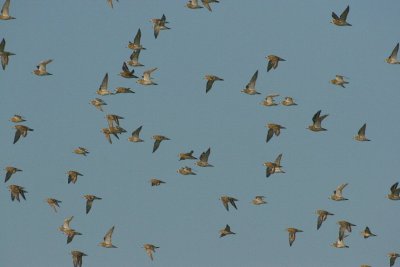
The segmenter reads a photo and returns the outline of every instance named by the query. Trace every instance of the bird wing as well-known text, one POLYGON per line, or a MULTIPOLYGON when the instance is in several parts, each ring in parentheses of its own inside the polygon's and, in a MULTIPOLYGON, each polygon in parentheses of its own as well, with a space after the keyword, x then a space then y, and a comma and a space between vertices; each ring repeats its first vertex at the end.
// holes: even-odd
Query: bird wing
POLYGON ((108 231, 104 237, 104 242, 108 244, 111 244, 112 242, 112 236, 114 229, 114 225, 112 228, 108 230, 108 231))
POLYGON ((206 7, 211 13, 212 11, 212 10, 210 6, 208 1, 206 0, 202 0, 202 2, 205 8, 206 7))
POLYGON ((320 228, 324 220, 323 216, 322 215, 321 213, 318 217, 317 224, 317 230, 320 228))
POLYGON ((9 15, 9 10, 10 0, 6 0, 4 4, 3 5, 1 12, 2 15, 7 16, 9 15))
POLYGON ((86 214, 88 214, 92 207, 93 201, 93 199, 87 199, 86 206, 86 214))
POLYGON ((272 138, 274 134, 274 131, 271 127, 268 131, 266 141, 267 142, 272 138))
POLYGON ((396 59, 397 57, 398 52, 399 48, 399 43, 397 43, 397 44, 393 50, 390 56, 388 57, 391 58, 396 59))
POLYGON ((344 10, 340 16, 340 19, 345 21, 347 18, 348 13, 349 13, 350 8, 348 5, 345 10, 344 10))
POLYGON ((278 166, 280 166, 281 158, 282 158, 282 154, 279 154, 277 158, 275 160, 275 164, 278 166))
POLYGON ((0 52, 4 52, 6 42, 4 38, 3 38, 0 44, 0 52))
POLYGON ((153 152, 152 150, 153 154, 159 147, 161 142, 161 140, 155 140, 153 147, 153 152))
POLYGON ((153 69, 146 70, 143 74, 143 78, 146 80, 151 80, 151 73, 155 71, 156 69, 157 71, 157 68, 153 68, 153 69))
POLYGON ((134 44, 139 45, 140 45, 141 33, 141 31, 139 27, 137 34, 135 36, 134 40, 134 44))
POLYGON ((251 79, 247 85, 246 84, 246 89, 255 89, 256 82, 258 75, 258 69, 253 75, 251 79))
POLYGON ((106 73, 101 84, 99 88, 100 91, 106 91, 108 87, 108 73, 106 73))
POLYGON ((397 189, 399 182, 397 182, 391 186, 390 189, 391 192, 394 193, 398 190, 397 189))
POLYGON ((141 50, 134 50, 131 55, 130 58, 131 60, 138 61, 139 55, 141 50))
POLYGON ((365 136, 366 124, 365 124, 359 129, 358 134, 358 135, 363 136, 365 136))
POLYGON ((13 144, 14 144, 19 140, 22 133, 18 128, 15 133, 13 144))
POLYGON ((319 110, 319 111, 315 113, 312 119, 312 120, 314 124, 318 122, 316 121, 318 121, 320 116, 321 110, 319 110))
POLYGON ((11 177, 13 173, 11 171, 7 170, 5 178, 5 182, 7 182, 11 177))
POLYGON ((342 194, 343 189, 349 184, 347 183, 343 184, 342 184, 337 187, 336 191, 336 195, 341 196, 342 194))
POLYGON ((235 201, 237 201, 237 199, 233 198, 229 198, 229 201, 232 206, 236 209, 237 209, 237 207, 235 201))
POLYGON ((206 92, 207 94, 209 90, 210 91, 215 80, 208 80, 206 86, 206 92))
POLYGON ((135 130, 132 132, 132 136, 139 137, 140 132, 142 128, 142 126, 139 127, 135 130))
POLYGON ((160 25, 157 23, 155 23, 153 27, 154 31, 154 37, 157 38, 159 34, 160 30, 160 25))
POLYGON ((66 229, 70 229, 70 228, 69 224, 74 217, 75 216, 71 216, 71 217, 65 219, 63 224, 63 228, 66 229))

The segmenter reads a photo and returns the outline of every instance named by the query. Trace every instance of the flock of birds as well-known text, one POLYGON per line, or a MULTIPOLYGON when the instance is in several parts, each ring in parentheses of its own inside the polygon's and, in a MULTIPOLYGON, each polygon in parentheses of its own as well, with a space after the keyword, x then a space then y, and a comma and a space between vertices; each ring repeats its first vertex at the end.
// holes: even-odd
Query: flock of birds
MULTIPOLYGON (((135 79, 138 84, 145 86, 157 85, 151 76, 158 68, 147 69, 140 78, 135 75, 135 71, 127 66, 140 67, 145 66, 138 61, 141 51, 146 49, 141 43, 141 32, 139 28, 133 41, 128 43, 128 48, 132 50, 130 59, 123 63, 120 76, 127 79, 135 79)), ((109 126, 101 130, 107 141, 112 144, 112 137, 119 139, 119 135, 127 131, 119 124, 124 117, 114 114, 107 114, 105 117, 109 126)), ((337 240, 331 244, 335 248, 348 248, 344 241, 352 231, 352 227, 357 226, 347 221, 342 220, 337 222, 339 227, 337 240)), ((25 138, 34 129, 22 124, 27 120, 22 116, 16 114, 9 119, 14 123, 15 132, 13 143, 17 143, 21 137, 25 138)), ((179 161, 188 160, 196 160, 195 165, 202 167, 214 167, 208 162, 211 152, 211 148, 206 149, 198 158, 193 155, 194 151, 179 153, 179 161)), ((106 73, 96 93, 100 96, 135 93, 129 87, 117 87, 113 93, 108 88, 108 73, 106 73)), ((285 173, 281 164, 283 154, 279 154, 274 161, 264 163, 266 170, 266 177, 279 173, 285 173)), ((315 132, 327 131, 322 125, 323 120, 327 118, 328 114, 321 115, 321 109, 312 116, 312 124, 308 126, 309 130, 315 132)), ((74 216, 65 219, 59 230, 67 236, 67 244, 73 241, 74 237, 82 234, 69 226, 74 216)), ((8 186, 12 200, 20 201, 21 196, 25 201, 27 192, 23 186, 12 184, 8 186)), ((347 6, 340 16, 332 12, 332 23, 337 26, 353 26, 346 21, 351 7, 347 6)), ((164 13, 161 18, 152 19, 155 39, 157 38, 162 30, 169 30, 164 13)), ((9 63, 10 57, 16 55, 6 50, 6 42, 4 38, 0 44, 0 54, 2 67, 4 71, 9 63)), ((250 95, 256 95, 260 94, 256 89, 256 83, 258 76, 258 69, 241 92, 250 95)), ((287 129, 283 126, 275 123, 267 123, 268 130, 266 138, 267 143, 275 136, 279 137, 281 129, 287 129)), ((41 61, 32 73, 38 76, 53 75, 47 71, 47 67, 53 60, 49 59, 41 61)), ((269 55, 265 58, 268 59, 267 72, 278 68, 279 63, 287 60, 275 55, 269 55)), ((113 225, 107 232, 99 245, 106 248, 117 248, 112 242, 112 235, 115 228, 113 225)), ((224 207, 228 212, 230 206, 237 210, 236 201, 239 200, 232 196, 222 195, 220 199, 224 207)), ((343 191, 348 184, 344 183, 338 186, 329 199, 335 201, 349 200, 343 196, 343 191)), ((325 210, 317 210, 317 231, 321 227, 324 221, 335 214, 325 210)), ((216 81, 225 81, 216 75, 209 74, 204 77, 206 81, 205 92, 209 92, 216 81)), ((391 186, 387 198, 391 200, 400 200, 400 189, 397 182, 391 186)), ((15 19, 9 13, 10 0, 6 0, 1 11, 0 20, 10 20, 15 19)), ((87 255, 81 251, 71 251, 74 267, 82 267, 82 257, 87 255)), ((386 59, 387 64, 400 64, 397 55, 399 48, 399 42, 386 59)), ((161 143, 170 139, 163 135, 158 134, 153 136, 154 143, 152 152, 155 153, 159 148, 161 143)), ((370 141, 366 136, 366 124, 363 124, 353 139, 361 142, 370 141)), ((86 202, 86 215, 90 212, 94 201, 103 199, 94 195, 84 195, 86 202)), ((138 126, 127 140, 134 143, 144 142, 139 136, 143 126, 138 126)), ((290 226, 287 230, 289 237, 289 245, 292 246, 296 238, 296 234, 304 231, 290 226)), ((17 167, 7 166, 5 178, 6 183, 17 173, 23 171, 17 167)), ((261 104, 267 107, 280 105, 274 101, 278 94, 267 95, 261 104)), ((330 82, 335 85, 343 87, 349 83, 344 75, 337 75, 330 82)), ((97 109, 103 112, 103 106, 108 105, 103 99, 98 97, 89 102, 97 109)), ((153 260, 153 254, 159 247, 153 244, 144 244, 143 247, 151 260, 153 260)), ((67 174, 69 183, 76 183, 81 173, 71 169, 67 174)), ((52 209, 56 212, 62 201, 52 198, 45 199, 52 209)), ((191 167, 185 166, 177 170, 180 175, 196 175, 191 167)), ((235 234, 228 224, 219 231, 221 237, 235 234)), ((292 97, 287 96, 280 103, 285 106, 293 106, 297 105, 292 97)), ((255 205, 267 204, 264 196, 255 196, 251 203, 255 205)), ((195 0, 191 0, 186 4, 186 8, 195 9, 204 8, 195 0)), ((367 225, 361 233, 364 238, 376 236, 367 225)), ((89 150, 83 147, 78 147, 73 152, 79 155, 88 156, 89 150)), ((390 266, 394 265, 396 259, 400 254, 395 252, 388 253, 390 266)), ((202 0, 203 6, 212 12, 210 3, 220 3, 216 0, 202 0)), ((151 186, 159 186, 165 182, 154 177, 150 182, 151 186)), ((107 0, 108 4, 113 8, 113 0, 107 0)), ((367 267, 370 265, 361 265, 361 267, 367 267)))

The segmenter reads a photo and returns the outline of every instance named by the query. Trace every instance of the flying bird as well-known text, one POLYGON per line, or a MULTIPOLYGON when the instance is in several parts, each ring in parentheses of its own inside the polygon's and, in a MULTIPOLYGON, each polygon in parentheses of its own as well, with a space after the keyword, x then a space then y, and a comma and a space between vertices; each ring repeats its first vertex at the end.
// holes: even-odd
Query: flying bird
POLYGON ((52 198, 47 198, 46 201, 48 203, 50 207, 54 209, 55 212, 57 212, 57 207, 59 208, 60 206, 59 205, 62 201, 52 198))
POLYGON ((286 173, 283 171, 280 161, 281 163, 282 154, 279 154, 275 160, 274 162, 265 162, 263 165, 267 167, 266 170, 266 177, 268 178, 271 174, 278 173, 286 173))
POLYGON ((128 139, 130 142, 143 142, 142 138, 141 140, 139 136, 139 135, 142 128, 142 126, 139 127, 135 130, 133 131, 131 135, 128 139))
POLYGON ((91 104, 98 109, 98 110, 103 111, 103 110, 102 106, 107 105, 106 102, 105 103, 102 99, 98 98, 94 98, 96 99, 91 100, 91 104))
POLYGON ((16 199, 19 203, 20 201, 20 194, 24 200, 26 200, 25 195, 26 192, 27 194, 27 191, 25 191, 24 187, 16 185, 9 185, 8 187, 11 194, 11 200, 14 201, 16 199))
POLYGON ((197 9, 204 8, 198 4, 198 0, 189 0, 186 5, 186 7, 188 7, 190 9, 197 9))
POLYGON ((0 44, 0 56, 1 60, 2 68, 4 71, 9 62, 9 56, 15 55, 15 54, 11 52, 5 51, 5 47, 6 43, 5 39, 3 38, 1 43, 0 44))
POLYGON ((273 94, 271 95, 267 95, 263 102, 261 102, 261 104, 268 107, 272 106, 276 106, 279 104, 275 103, 275 102, 274 98, 280 95, 278 94, 273 94))
POLYGON ((304 232, 302 230, 295 228, 287 228, 286 230, 288 231, 289 235, 289 244, 291 247, 296 238, 296 233, 300 232, 304 232))
POLYGON ((224 237, 224 236, 232 234, 237 234, 235 233, 230 230, 230 226, 228 224, 224 227, 226 228, 224 228, 219 231, 220 233, 220 237, 224 237))
POLYGON ((155 249, 156 249, 160 248, 156 246, 151 244, 144 244, 143 248, 144 248, 147 254, 150 258, 152 261, 153 259, 153 253, 155 253, 155 249))
POLYGON ((154 36, 156 40, 158 36, 160 31, 162 30, 166 30, 171 29, 164 24, 166 24, 168 23, 164 14, 163 14, 161 18, 162 19, 155 18, 151 19, 151 21, 153 24, 154 36))
POLYGON ((366 226, 366 227, 361 233, 361 234, 364 238, 365 239, 369 238, 370 237, 375 237, 376 235, 372 233, 368 226, 366 226))
POLYGON ((229 210, 229 204, 231 204, 236 210, 237 208, 235 201, 239 201, 236 198, 224 195, 220 197, 220 199, 223 205, 228 212, 229 210))
POLYGON ((45 60, 40 62, 36 67, 36 70, 33 71, 34 74, 38 76, 43 76, 52 75, 51 73, 47 72, 46 68, 47 64, 51 63, 54 60, 50 59, 49 60, 45 60))
POLYGON ((179 156, 179 161, 183 160, 194 159, 192 160, 196 159, 197 159, 197 158, 193 156, 194 151, 192 150, 189 152, 185 153, 181 153, 177 156, 179 156))
POLYGON ((11 177, 11 176, 17 172, 21 172, 22 170, 15 167, 9 166, 8 165, 5 169, 6 173, 5 180, 4 182, 7 182, 11 177))
POLYGON ((209 164, 208 161, 209 156, 211 152, 210 148, 208 148, 208 150, 204 152, 202 152, 200 156, 198 161, 194 164, 200 167, 213 167, 213 165, 209 164))
POLYGON ((257 205, 267 204, 268 203, 264 200, 265 198, 265 196, 255 196, 253 200, 252 199, 252 204, 257 205))
POLYGON ((118 248, 112 244, 112 235, 114 230, 114 226, 110 229, 109 229, 105 236, 104 235, 103 242, 99 243, 100 246, 107 248, 118 248))
POLYGON ((142 78, 137 80, 136 82, 142 85, 156 85, 158 84, 153 81, 151 76, 152 72, 156 71, 159 68, 153 68, 145 71, 144 72, 142 78))
POLYGON ((388 58, 385 59, 388 64, 400 64, 400 61, 398 61, 397 56, 399 48, 399 43, 397 43, 397 44, 393 50, 391 54, 388 58))
POLYGON ((389 253, 388 254, 390 262, 388 263, 390 263, 390 267, 394 265, 397 258, 400 257, 400 254, 393 252, 389 253))
POLYGON ((186 167, 181 167, 181 168, 177 170, 177 172, 183 175, 196 175, 196 173, 194 173, 190 167, 184 166, 186 167))
POLYGON ((88 214, 92 207, 94 199, 95 200, 99 200, 103 199, 94 195, 84 195, 84 197, 86 200, 86 214, 88 214))
POLYGON ((154 153, 159 147, 161 142, 165 140, 170 140, 169 138, 162 135, 155 135, 151 138, 156 141, 154 141, 153 149, 152 153, 154 153))
POLYGON ((28 131, 34 131, 34 130, 26 126, 22 125, 15 125, 14 127, 16 130, 13 143, 14 144, 19 140, 21 136, 24 137, 26 137, 28 133, 28 131))
POLYGON ((279 136, 280 134, 280 130, 283 129, 287 129, 279 124, 269 123, 267 125, 268 130, 269 129, 267 134, 266 141, 267 142, 274 136, 272 135, 279 136))
POLYGON ((350 8, 348 5, 345 10, 341 13, 340 17, 338 17, 333 11, 332 14, 332 19, 331 23, 332 23, 338 26, 353 26, 347 22, 347 18, 350 8))
POLYGON ((82 267, 82 257, 84 256, 88 256, 84 253, 79 251, 71 251, 71 253, 73 260, 73 266, 76 267, 82 267))
POLYGON ((16 123, 24 122, 26 121, 25 118, 20 115, 14 114, 16 115, 13 115, 10 119, 11 122, 16 123))
POLYGON ((323 128, 322 128, 321 124, 324 119, 329 115, 327 114, 321 116, 321 110, 320 110, 316 113, 315 113, 312 119, 313 123, 312 125, 308 126, 308 129, 315 132, 323 131, 327 131, 327 129, 323 128))
POLYGON ((364 123, 362 127, 359 130, 357 135, 355 136, 354 137, 355 140, 360 141, 369 141, 371 140, 367 138, 365 134, 366 128, 366 123, 364 123))
POLYGON ((341 201, 348 200, 348 199, 343 197, 342 192, 344 188, 348 185, 348 183, 344 183, 344 184, 339 185, 336 190, 333 191, 333 193, 330 197, 330 199, 334 200, 335 201, 341 201))
POLYGON ((145 48, 140 44, 141 38, 141 32, 140 28, 139 28, 136 35, 135 34, 134 41, 132 42, 129 41, 128 48, 132 49, 133 50, 143 50, 147 49, 145 48))
POLYGON ((349 222, 345 221, 338 221, 337 224, 339 224, 339 235, 338 239, 341 240, 343 240, 345 237, 345 232, 351 233, 352 229, 352 226, 357 226, 349 222))
POLYGON ((110 95, 114 94, 112 92, 108 90, 108 73, 106 73, 99 88, 96 92, 97 94, 102 96, 106 95, 110 95))
POLYGON ((139 62, 139 58, 141 50, 133 50, 133 51, 130 56, 130 60, 126 62, 129 66, 138 67, 140 67, 145 66, 139 62))
POLYGON ((130 70, 129 69, 126 63, 124 62, 123 61, 122 70, 119 74, 121 77, 128 78, 138 78, 138 77, 134 75, 134 69, 130 70))
POLYGON ((123 87, 117 87, 115 90, 114 94, 119 94, 132 93, 136 93, 130 89, 131 88, 123 87))
POLYGON ((348 79, 348 78, 342 75, 336 75, 334 80, 333 78, 330 82, 331 83, 335 85, 340 86, 343 88, 345 88, 345 84, 346 84, 350 83, 344 79, 348 79))
POLYGON ((286 61, 285 59, 278 57, 280 56, 273 55, 269 55, 266 57, 268 60, 267 72, 268 72, 272 69, 276 69, 278 67, 278 63, 281 61, 286 61))
POLYGON ((334 215, 334 214, 329 212, 325 210, 317 210, 316 212, 318 215, 317 226, 317 230, 321 227, 322 223, 327 219, 328 215, 334 215))
POLYGON ((66 230, 71 230, 70 225, 71 222, 74 217, 75 216, 71 216, 69 217, 64 219, 63 224, 64 225, 61 225, 58 229, 63 232, 68 231, 66 230))
POLYGON ((155 178, 153 178, 150 180, 151 186, 158 186, 166 182, 163 181, 155 178))
POLYGON ((343 239, 338 238, 335 242, 330 245, 336 248, 349 248, 349 246, 348 246, 344 243, 344 239, 349 236, 347 235, 343 236, 343 239))
POLYGON ((292 97, 285 97, 285 98, 282 102, 281 101, 282 105, 287 106, 297 105, 294 101, 292 97))
POLYGON ((10 0, 5 0, 5 1, 2 7, 0 15, 0 20, 8 20, 15 19, 15 17, 10 16, 9 13, 10 0))
POLYGON ((205 79, 207 80, 206 87, 206 93, 208 93, 211 89, 215 81, 224 81, 223 79, 218 77, 219 76, 211 75, 205 75, 205 79))
POLYGON ((75 151, 72 151, 76 154, 85 156, 90 153, 89 152, 86 148, 83 147, 79 147, 73 150, 75 151))
POLYGON ((251 95, 254 95, 259 94, 261 93, 257 92, 255 88, 256 82, 258 75, 258 69, 253 75, 249 82, 246 86, 241 92, 251 95))
POLYGON ((72 182, 74 185, 77 182, 78 176, 82 176, 84 175, 76 171, 72 170, 71 170, 67 172, 68 176, 68 184, 72 182))
POLYGON ((388 199, 393 200, 400 200, 400 188, 398 188, 398 186, 399 182, 397 182, 390 187, 390 192, 387 196, 388 199))

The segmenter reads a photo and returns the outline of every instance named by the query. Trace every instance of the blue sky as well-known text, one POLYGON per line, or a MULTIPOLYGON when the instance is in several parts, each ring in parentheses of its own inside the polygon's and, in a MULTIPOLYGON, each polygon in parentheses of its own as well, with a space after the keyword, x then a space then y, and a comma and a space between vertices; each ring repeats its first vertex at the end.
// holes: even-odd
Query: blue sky
POLYGON ((23 169, 0 188, 0 205, 3 215, 0 247, 2 266, 28 266, 72 266, 70 251, 77 249, 86 253, 83 266, 231 266, 358 266, 362 264, 381 266, 388 264, 387 253, 399 248, 399 204, 385 198, 390 186, 398 180, 398 148, 396 141, 400 132, 395 116, 399 111, 398 102, 399 66, 386 64, 384 60, 399 41, 399 1, 225 1, 212 5, 213 11, 186 9, 184 1, 135 1, 121 0, 111 9, 105 1, 21 1, 13 0, 9 11, 17 20, 0 21, 1 35, 6 41, 6 50, 15 53, 5 71, 0 71, 0 140, 2 169, 9 165, 23 169), (140 60, 145 66, 134 70, 139 76, 147 69, 158 67, 153 76, 157 86, 144 87, 118 76, 123 62, 129 59, 128 41, 132 40, 139 27, 142 32, 142 45, 148 49, 141 52, 140 60), (108 104, 102 113, 88 103, 94 98, 105 73, 109 73, 109 90, 120 86, 131 87, 135 94, 101 97, 108 104), (117 114, 124 117, 120 125, 128 131, 110 146, 100 130, 107 126, 105 114, 117 114), (347 220, 357 225, 346 241, 350 249, 335 249, 329 245, 337 239, 339 220, 347 220), (197 157, 209 147, 211 151, 209 161, 213 168, 199 168, 191 161, 178 161, 178 153, 194 150, 197 157), (35 129, 13 146, 14 130, 9 118, 14 114, 21 114, 28 120, 24 124, 35 129), (294 107, 265 107, 259 104, 267 94, 279 93, 278 102, 285 96, 292 96, 299 105, 294 107), (66 246, 66 237, 57 230, 65 218, 73 215, 72 227, 83 234, 66 246), (266 179, 263 162, 274 160, 281 152, 285 174, 275 174, 266 179), (306 129, 317 110, 329 115, 323 124, 329 131, 317 134, 306 129), (332 11, 339 14, 350 4, 348 21, 353 27, 336 27, 330 23, 332 11), (10 183, 25 186, 27 201, 11 202, 7 187, 10 183), (154 40, 151 19, 159 17, 166 15, 171 30, 164 31, 154 40), (257 69, 259 73, 256 88, 262 95, 250 96, 240 92, 257 69), (350 201, 336 203, 328 198, 334 189, 343 182, 350 183, 343 193, 350 201), (55 60, 47 67, 52 76, 39 77, 30 73, 39 62, 50 58, 55 60), (97 246, 108 229, 115 224, 113 240, 118 249, 107 249, 97 246), (267 73, 265 55, 274 54, 286 59, 278 68, 267 73), (266 144, 267 123, 279 123, 287 128, 266 144), (316 231, 316 209, 325 209, 335 214, 316 231), (238 210, 225 211, 219 199, 224 194, 236 197, 238 210), (357 143, 352 138, 365 122, 371 142, 357 143), (204 74, 214 74, 225 80, 215 83, 211 91, 206 95, 204 74), (94 194, 104 199, 95 202, 90 213, 86 215, 84 194, 94 194), (144 142, 136 144, 126 141, 130 133, 141 125, 144 142), (153 155, 151 135, 163 134, 172 140, 163 142, 153 155), (328 83, 338 73, 350 78, 346 89, 328 83), (150 243, 160 246, 152 263, 141 246, 150 243), (287 226, 302 229, 292 247, 288 245, 287 226), (43 199, 53 197, 63 201, 58 213, 54 213, 43 199), (76 184, 67 184, 67 170, 77 170, 83 174, 76 184), (175 171, 185 165, 193 167, 198 176, 181 176, 175 171), (255 195, 265 195, 268 205, 254 207, 250 202, 255 195), (220 238, 218 231, 228 223, 237 235, 220 238), (364 240, 359 233, 367 224, 378 237, 364 240), (90 153, 86 158, 71 153, 78 145, 88 148, 90 153), (148 182, 153 176, 167 183, 153 189, 148 182))

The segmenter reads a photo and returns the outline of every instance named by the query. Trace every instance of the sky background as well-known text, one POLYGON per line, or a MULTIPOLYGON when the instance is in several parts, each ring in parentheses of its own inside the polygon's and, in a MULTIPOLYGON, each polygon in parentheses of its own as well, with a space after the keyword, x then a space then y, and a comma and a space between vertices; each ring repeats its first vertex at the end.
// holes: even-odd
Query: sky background
POLYGON ((0 188, 1 227, 0 266, 72 266, 71 250, 81 250, 90 256, 83 258, 83 266, 173 266, 177 267, 308 266, 385 266, 389 264, 387 253, 400 250, 399 203, 385 198, 391 185, 398 180, 400 125, 396 122, 399 111, 399 66, 387 64, 384 60, 399 41, 400 1, 315 1, 253 1, 223 0, 212 6, 213 11, 187 9, 184 1, 143 1, 121 0, 111 9, 104 0, 77 1, 13 0, 9 12, 16 20, 0 21, 1 37, 6 39, 6 51, 14 52, 5 71, 0 71, 0 127, 1 167, 14 166, 23 169, 0 188), (139 76, 147 69, 158 67, 153 76, 157 86, 142 86, 118 76, 123 62, 129 59, 128 41, 132 41, 139 27, 142 32, 142 45, 148 49, 141 52, 139 61, 146 66, 134 69, 139 76), (130 87, 137 93, 102 97, 107 104, 102 113, 90 104, 105 74, 109 73, 109 90, 119 86, 130 87), (100 130, 107 126, 104 114, 117 114, 124 117, 120 125, 128 131, 110 145, 100 130), (338 236, 338 220, 346 220, 357 225, 346 241, 350 249, 337 249, 330 246, 338 236), (197 157, 211 146, 209 162, 214 168, 194 167, 194 161, 178 161, 178 153, 194 150, 197 157), (9 118, 14 114, 23 115, 27 120, 24 124, 35 130, 13 145, 14 130, 9 118), (272 93, 294 98, 299 106, 264 107, 260 104, 265 96, 272 93), (65 218, 74 215, 71 227, 82 233, 67 245, 65 235, 57 230, 65 218), (281 153, 285 173, 265 177, 264 161, 272 161, 281 153), (306 130, 314 113, 330 114, 323 124, 328 132, 316 133, 306 130), (332 11, 339 14, 350 4, 348 21, 353 27, 337 27, 330 23, 332 11), (28 191, 26 201, 12 202, 7 187, 11 184, 22 185, 28 191), (158 39, 154 39, 151 18, 159 18, 166 15, 171 30, 160 32, 158 39), (240 92, 257 69, 259 73, 256 88, 262 95, 250 96, 240 92), (47 69, 53 76, 39 77, 31 73, 39 61, 54 59, 47 69), (286 59, 278 68, 267 73, 265 55, 274 54, 286 59), (266 144, 267 123, 279 123, 287 128, 266 144), (218 198, 225 194, 238 198, 238 210, 226 211, 218 198), (338 184, 349 183, 343 193, 350 201, 336 202, 328 199, 338 184), (113 243, 118 249, 108 249, 98 246, 107 230, 114 225, 113 243), (316 209, 326 209, 334 214, 316 231, 316 209), (224 82, 216 82, 209 93, 205 93, 204 74, 213 74, 223 78, 224 82), (350 82, 345 89, 328 83, 337 74, 348 76, 350 82), (91 211, 86 215, 84 194, 94 194, 104 199, 95 202, 91 211), (352 138, 365 122, 370 142, 356 142, 352 138), (153 155, 151 135, 163 134, 172 140, 163 142, 153 155), (129 143, 126 138, 141 124, 143 143, 129 143), (152 263, 141 246, 146 242, 159 246, 152 263), (292 247, 288 243, 287 226, 302 229, 292 247), (77 170, 83 174, 76 184, 67 184, 67 170, 77 170), (56 214, 44 200, 49 197, 61 200, 61 207, 56 214), (182 176, 175 171, 185 165, 195 168, 196 176, 182 176), (268 205, 254 206, 250 202, 255 195, 265 195, 268 205), (238 234, 220 238, 218 231, 227 224, 238 234), (364 240, 360 233, 367 225, 379 236, 364 240), (87 158, 71 152, 79 145, 91 151, 87 158), (153 176, 167 183, 157 187, 151 187, 149 181, 153 176))

